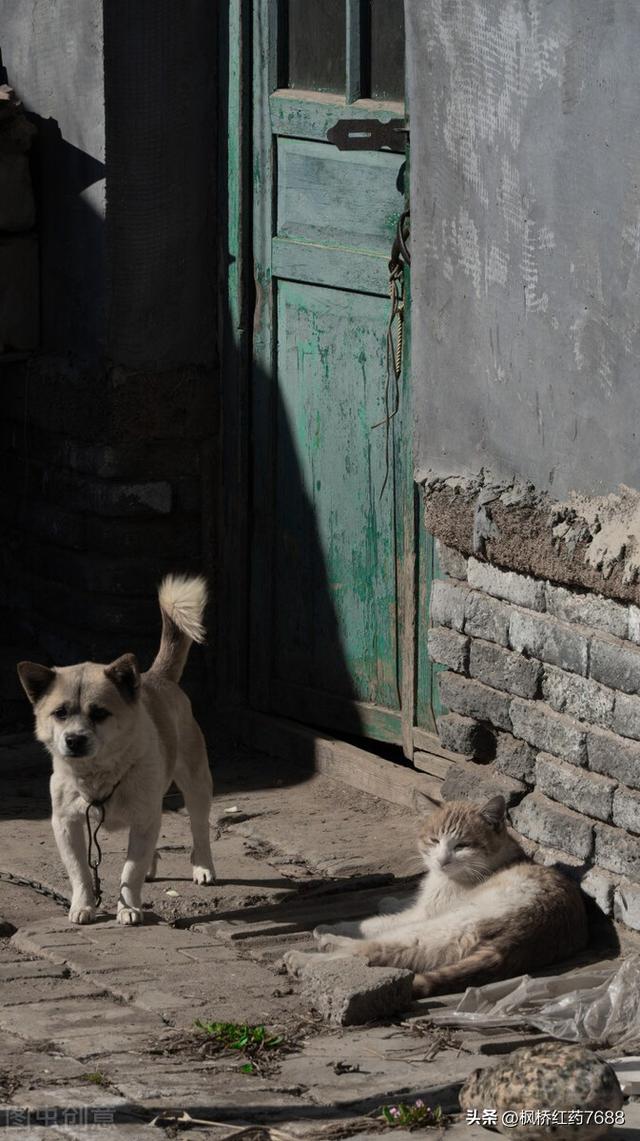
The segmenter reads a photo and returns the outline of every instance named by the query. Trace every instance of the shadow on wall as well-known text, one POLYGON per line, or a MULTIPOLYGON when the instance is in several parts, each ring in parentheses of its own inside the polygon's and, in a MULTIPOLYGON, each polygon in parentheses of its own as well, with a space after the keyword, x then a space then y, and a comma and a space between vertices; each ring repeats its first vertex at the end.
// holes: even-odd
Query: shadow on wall
MULTIPOLYGON (((105 165, 64 139, 58 122, 54 118, 42 116, 25 102, 25 111, 37 129, 30 154, 31 167, 36 201, 38 235, 41 254, 41 344, 50 352, 76 352, 92 357, 104 339, 105 276, 104 189, 105 165)), ((0 48, 0 82, 15 86, 18 98, 24 98, 10 72, 10 61, 3 62, 0 48)))
MULTIPOLYGON (((43 343, 48 353, 67 353, 69 373, 48 383, 41 357, 32 361, 32 379, 15 386, 18 395, 3 406, 2 429, 9 439, 9 490, 1 511, 7 524, 2 565, 5 598, 11 601, 7 625, 10 660, 5 664, 10 707, 28 724, 30 712, 14 675, 14 661, 26 657, 56 665, 89 658, 107 661, 125 651, 137 652, 144 669, 151 661, 160 632, 154 586, 165 571, 206 570, 211 586, 209 656, 215 672, 215 692, 210 670, 205 695, 194 693, 195 709, 221 759, 230 742, 218 730, 220 706, 247 712, 256 655, 268 662, 271 677, 282 664, 311 656, 304 627, 291 620, 291 612, 312 588, 314 633, 324 663, 330 660, 330 689, 342 698, 348 711, 354 690, 331 593, 314 508, 305 489, 285 411, 271 376, 254 378, 272 391, 271 416, 278 426, 280 460, 287 479, 287 502, 295 504, 293 546, 284 535, 271 533, 274 575, 287 559, 287 581, 298 584, 298 597, 289 596, 275 579, 267 583, 264 595, 254 589, 253 613, 268 612, 274 619, 268 639, 248 620, 252 578, 248 555, 253 524, 250 496, 251 465, 247 391, 242 391, 249 364, 249 344, 236 339, 227 307, 229 245, 227 208, 226 103, 228 56, 220 46, 219 207, 216 217, 217 250, 210 249, 209 265, 218 264, 218 340, 229 375, 239 379, 237 405, 225 407, 215 447, 198 450, 200 441, 179 441, 195 474, 187 479, 154 435, 153 418, 138 411, 140 438, 122 437, 122 412, 115 414, 112 375, 100 360, 86 367, 80 350, 103 347, 105 322, 105 219, 87 190, 105 178, 105 166, 66 142, 55 120, 29 113, 39 130, 34 162, 39 224, 46 250, 43 272, 43 343), (120 479, 116 468, 91 470, 96 444, 102 454, 123 453, 139 481, 168 481, 185 513, 157 518, 132 515, 120 521, 116 508, 96 519, 96 496, 111 496, 120 479), (45 397, 51 402, 50 414, 37 404, 45 397), (165 541, 160 523, 173 529, 165 541), (122 543, 108 543, 121 529, 122 543)), ((143 383, 161 400, 169 364, 159 361, 144 377, 124 373, 119 383, 125 405, 143 383)), ((300 741, 284 778, 288 784, 307 778, 314 768, 313 747, 300 741)), ((194 646, 185 678, 187 691, 204 666, 203 651, 194 646)), ((358 710, 353 703, 342 728, 356 737, 362 732, 358 710)), ((250 329, 254 297, 246 290, 241 328, 250 329)), ((279 713, 268 693, 257 703, 262 712, 279 713)), ((250 253, 251 236, 247 223, 244 253, 250 253)), ((225 43, 224 25, 218 42, 225 43)))
MULTIPOLYGON (((314 506, 307 491, 287 411, 275 379, 252 367, 248 330, 253 327, 256 300, 253 276, 244 269, 253 265, 251 224, 252 178, 252 94, 251 89, 252 43, 246 26, 240 65, 245 80, 240 163, 245 179, 238 189, 241 203, 239 264, 235 266, 230 247, 228 140, 229 42, 228 7, 222 5, 219 15, 219 191, 218 195, 219 243, 218 253, 220 310, 219 341, 225 375, 234 379, 232 384, 222 382, 223 402, 219 448, 221 470, 218 544, 222 555, 218 581, 217 636, 224 668, 219 687, 223 706, 251 708, 324 727, 320 708, 314 723, 305 712, 280 708, 275 692, 279 683, 295 683, 342 697, 343 735, 362 736, 362 724, 356 703, 356 692, 328 577, 326 560, 314 506), (261 405, 277 440, 277 470, 263 473, 254 469, 251 451, 254 432, 251 394, 258 390, 269 393, 261 405), (268 504, 260 503, 268 518, 258 518, 250 488, 263 480, 269 489, 268 504), (229 310, 228 274, 233 265, 238 282, 238 313, 229 310), (261 536, 261 547, 255 558, 255 532, 261 536), (254 540, 253 564, 251 557, 252 536, 254 540)), ((313 745, 299 738, 283 774, 286 784, 310 776, 315 766, 313 745)))

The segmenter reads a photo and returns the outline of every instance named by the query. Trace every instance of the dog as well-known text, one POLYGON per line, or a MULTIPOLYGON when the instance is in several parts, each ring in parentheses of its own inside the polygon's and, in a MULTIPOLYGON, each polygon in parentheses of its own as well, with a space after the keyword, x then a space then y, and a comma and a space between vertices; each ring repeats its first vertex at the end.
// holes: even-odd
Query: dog
POLYGON ((127 856, 121 879, 116 919, 125 926, 143 923, 141 896, 144 880, 155 877, 163 797, 173 779, 182 793, 189 813, 193 844, 191 856, 193 879, 199 885, 216 881, 208 831, 213 788, 203 735, 192 713, 190 702, 179 683, 192 642, 204 642, 203 614, 207 596, 205 581, 200 577, 167 576, 157 592, 163 626, 159 650, 149 670, 141 674, 135 655, 127 653, 107 665, 87 662, 72 666, 53 668, 25 661, 17 666, 19 678, 34 708, 36 738, 46 746, 53 761, 51 788, 53 832, 73 890, 68 920, 77 925, 94 921, 98 902, 90 863, 91 839, 102 821, 107 831, 129 829, 127 856))

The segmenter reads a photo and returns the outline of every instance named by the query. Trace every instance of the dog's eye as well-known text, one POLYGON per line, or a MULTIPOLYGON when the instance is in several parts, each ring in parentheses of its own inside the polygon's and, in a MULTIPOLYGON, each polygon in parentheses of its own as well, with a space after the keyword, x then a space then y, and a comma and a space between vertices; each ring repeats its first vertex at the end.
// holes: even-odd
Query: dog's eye
POLYGON ((68 715, 68 708, 64 705, 53 710, 52 714, 57 720, 62 721, 66 719, 68 715))
POLYGON ((89 715, 93 722, 98 723, 105 721, 111 714, 106 708, 94 706, 90 708, 89 715))

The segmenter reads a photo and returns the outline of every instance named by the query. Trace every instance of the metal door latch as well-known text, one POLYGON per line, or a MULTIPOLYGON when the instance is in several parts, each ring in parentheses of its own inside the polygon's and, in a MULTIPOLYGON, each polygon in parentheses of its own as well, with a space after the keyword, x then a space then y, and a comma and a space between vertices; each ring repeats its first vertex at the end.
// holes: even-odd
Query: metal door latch
POLYGON ((386 122, 375 119, 344 119, 338 121, 327 131, 326 138, 340 150, 379 150, 386 149, 395 153, 404 153, 409 130, 404 119, 393 119, 386 122))

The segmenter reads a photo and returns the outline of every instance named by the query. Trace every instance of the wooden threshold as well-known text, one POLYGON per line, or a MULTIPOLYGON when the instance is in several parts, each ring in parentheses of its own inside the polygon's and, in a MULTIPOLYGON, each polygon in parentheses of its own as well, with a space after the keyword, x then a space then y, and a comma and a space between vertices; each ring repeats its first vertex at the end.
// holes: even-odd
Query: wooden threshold
MULTIPOLYGON (((411 768, 381 757, 362 746, 357 746, 326 733, 289 720, 245 709, 239 710, 234 718, 234 730, 244 743, 262 751, 295 763, 303 753, 306 763, 311 759, 314 771, 323 773, 345 784, 390 802, 415 808, 415 792, 420 793, 431 801, 435 808, 442 802, 440 793, 442 776, 411 768)), ((434 767, 442 766, 443 757, 433 757, 434 767)))

